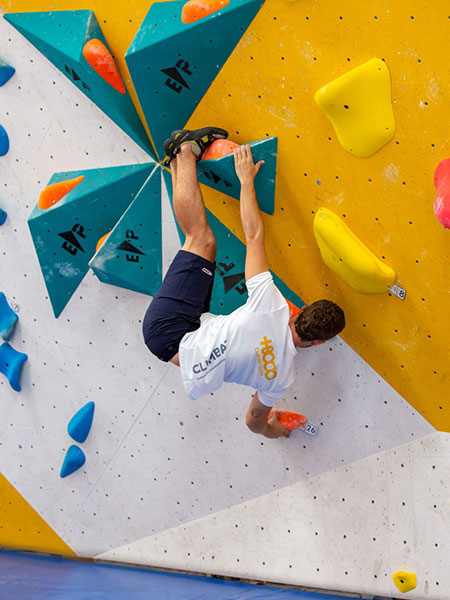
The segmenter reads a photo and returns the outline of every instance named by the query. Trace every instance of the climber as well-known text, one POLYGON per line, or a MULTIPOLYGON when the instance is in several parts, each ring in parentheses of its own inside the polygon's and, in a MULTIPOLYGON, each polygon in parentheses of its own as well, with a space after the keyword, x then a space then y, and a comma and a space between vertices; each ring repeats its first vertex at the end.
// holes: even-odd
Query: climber
POLYGON ((299 314, 291 318, 288 304, 273 282, 264 243, 264 225, 258 205, 253 181, 264 161, 254 163, 250 147, 246 144, 234 150, 235 170, 241 185, 240 198, 240 213, 246 244, 245 276, 248 293, 248 301, 229 315, 214 315, 209 312, 215 269, 216 241, 208 222, 197 175, 196 162, 213 140, 227 137, 227 132, 217 128, 206 128, 199 130, 178 130, 164 143, 172 173, 174 213, 178 223, 186 237, 183 247, 177 254, 168 270, 162 285, 150 304, 143 322, 143 332, 146 345, 160 360, 178 365, 186 392, 193 401, 218 389, 223 382, 234 382, 250 386, 256 390, 247 411, 246 422, 250 430, 270 438, 289 437, 290 432, 279 424, 276 411, 269 417, 272 406, 286 391, 295 379, 294 359, 298 349, 320 344, 338 334, 346 326, 343 310, 329 300, 321 300, 302 308, 299 314))

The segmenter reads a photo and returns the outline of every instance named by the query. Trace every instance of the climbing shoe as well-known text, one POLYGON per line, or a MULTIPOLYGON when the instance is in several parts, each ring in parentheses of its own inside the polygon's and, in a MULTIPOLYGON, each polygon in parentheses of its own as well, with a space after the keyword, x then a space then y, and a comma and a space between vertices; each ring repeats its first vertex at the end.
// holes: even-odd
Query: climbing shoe
POLYGON ((170 138, 165 141, 164 145, 164 149, 168 158, 163 165, 169 166, 171 161, 179 152, 182 145, 189 143, 195 156, 199 159, 211 143, 218 139, 225 139, 229 136, 226 130, 214 127, 207 127, 202 129, 192 130, 176 130, 172 133, 170 138))

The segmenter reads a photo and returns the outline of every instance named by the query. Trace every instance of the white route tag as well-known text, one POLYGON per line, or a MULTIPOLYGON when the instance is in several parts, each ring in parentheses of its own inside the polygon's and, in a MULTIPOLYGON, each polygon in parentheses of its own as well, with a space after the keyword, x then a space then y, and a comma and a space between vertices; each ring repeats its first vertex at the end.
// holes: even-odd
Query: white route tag
POLYGON ((316 436, 318 431, 318 426, 308 421, 298 429, 301 429, 306 433, 312 436, 316 436))
POLYGON ((402 300, 404 300, 406 295, 406 290, 403 289, 396 284, 394 284, 392 288, 389 290, 392 294, 396 296, 402 300))

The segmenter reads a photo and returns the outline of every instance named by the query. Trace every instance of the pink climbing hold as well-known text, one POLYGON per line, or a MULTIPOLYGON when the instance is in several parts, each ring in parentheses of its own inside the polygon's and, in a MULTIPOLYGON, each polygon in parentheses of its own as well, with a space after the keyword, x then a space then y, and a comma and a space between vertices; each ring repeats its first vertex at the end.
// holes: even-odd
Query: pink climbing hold
POLYGON ((434 183, 437 189, 436 196, 434 202, 434 210, 437 220, 446 228, 450 228, 450 158, 440 162, 435 172, 434 179, 434 183))

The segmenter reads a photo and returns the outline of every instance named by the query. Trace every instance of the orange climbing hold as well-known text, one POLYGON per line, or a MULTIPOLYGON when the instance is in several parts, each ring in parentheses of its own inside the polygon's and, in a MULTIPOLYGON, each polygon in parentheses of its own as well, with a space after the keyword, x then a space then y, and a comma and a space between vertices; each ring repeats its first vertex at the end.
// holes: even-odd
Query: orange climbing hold
POLYGON ((98 39, 94 38, 86 43, 83 48, 83 55, 91 67, 108 83, 115 89, 122 94, 126 94, 126 89, 123 83, 114 60, 110 52, 103 42, 98 39))
POLYGON ((183 23, 191 23, 199 20, 221 9, 229 4, 229 0, 189 0, 183 7, 181 19, 183 23))
POLYGON ((234 149, 238 148, 239 144, 226 139, 218 139, 213 142, 210 145, 202 155, 202 160, 218 159, 233 153, 234 149))
POLYGON ((290 313, 290 318, 291 318, 298 315, 301 311, 301 309, 296 306, 291 302, 288 299, 284 298, 288 305, 290 313))
POLYGON ((72 179, 48 185, 41 193, 38 201, 38 205, 41 210, 45 210, 50 208, 60 200, 84 179, 84 175, 82 175, 72 179))
MULTIPOLYGON (((285 428, 291 431, 300 427, 307 422, 307 418, 303 415, 289 411, 278 411, 278 420, 281 425, 285 428)), ((269 420, 275 411, 271 410, 269 414, 269 420)))
POLYGON ((106 240, 107 238, 110 234, 110 232, 108 232, 99 239, 96 246, 96 251, 94 252, 98 252, 98 251, 103 244, 106 240))

